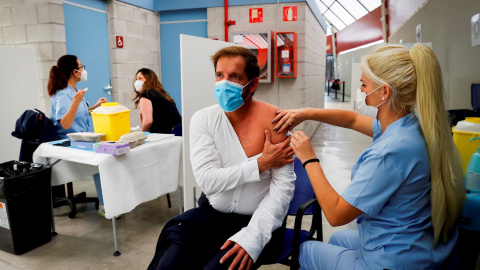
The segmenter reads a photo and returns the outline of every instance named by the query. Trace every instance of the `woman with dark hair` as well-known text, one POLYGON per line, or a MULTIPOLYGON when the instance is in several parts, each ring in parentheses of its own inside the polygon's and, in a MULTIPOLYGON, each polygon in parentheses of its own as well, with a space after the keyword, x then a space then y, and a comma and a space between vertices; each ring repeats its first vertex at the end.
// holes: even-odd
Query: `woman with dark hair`
POLYGON ((64 55, 57 60, 57 65, 51 67, 48 84, 48 94, 52 97, 51 104, 51 117, 55 124, 59 136, 66 139, 66 134, 76 132, 87 132, 89 128, 89 124, 88 119, 90 110, 97 108, 102 103, 107 102, 106 98, 101 98, 93 106, 89 108, 87 103, 83 98, 87 89, 77 89, 76 84, 80 81, 87 81, 87 73, 85 67, 75 55, 64 55))
MULTIPOLYGON (((80 81, 87 81, 87 73, 85 67, 75 55, 64 55, 57 60, 57 65, 51 67, 48 83, 48 93, 51 97, 51 118, 53 121, 60 137, 64 139, 68 138, 66 134, 78 132, 89 132, 89 111, 94 109, 103 103, 108 101, 104 98, 100 98, 94 105, 89 108, 87 102, 83 99, 87 89, 77 89, 76 84, 80 81)), ((99 215, 104 216, 103 199, 99 174, 95 174, 94 178, 100 205, 99 215)))
POLYGON ((164 133, 169 134, 174 126, 181 123, 181 117, 174 101, 168 93, 164 89, 156 74, 151 69, 143 68, 137 71, 134 83, 135 96, 134 101, 136 109, 140 103, 140 119, 142 131, 148 131, 154 133, 164 133))

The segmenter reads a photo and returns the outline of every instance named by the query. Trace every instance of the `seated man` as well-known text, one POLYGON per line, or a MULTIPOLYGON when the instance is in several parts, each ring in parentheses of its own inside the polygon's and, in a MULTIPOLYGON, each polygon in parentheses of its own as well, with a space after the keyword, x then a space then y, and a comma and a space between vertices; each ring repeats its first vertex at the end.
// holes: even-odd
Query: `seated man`
POLYGON ((199 206, 167 222, 158 241, 155 255, 148 269, 255 269, 281 246, 284 231, 281 227, 294 192, 295 174, 293 168, 293 152, 289 145, 290 139, 283 134, 272 133, 271 117, 278 108, 269 104, 251 99, 259 83, 259 67, 257 58, 250 50, 240 47, 228 47, 221 50, 211 57, 215 68, 216 81, 214 94, 219 104, 200 110, 193 115, 190 123, 191 161, 194 174, 197 182, 204 192, 199 200, 199 206))

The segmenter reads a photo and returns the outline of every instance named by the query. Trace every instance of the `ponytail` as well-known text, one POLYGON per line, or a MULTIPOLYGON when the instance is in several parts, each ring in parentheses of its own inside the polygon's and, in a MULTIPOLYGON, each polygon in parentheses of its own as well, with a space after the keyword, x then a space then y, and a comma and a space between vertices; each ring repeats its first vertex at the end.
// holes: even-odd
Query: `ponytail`
POLYGON ((461 159, 457 149, 453 142, 445 106, 444 101, 443 85, 440 66, 436 57, 432 50, 423 44, 416 44, 410 51, 410 57, 415 68, 417 80, 416 87, 416 102, 419 114, 419 119, 422 131, 425 138, 430 160, 431 182, 431 213, 434 232, 435 245, 441 237, 444 242, 448 240, 448 234, 450 229, 455 226, 455 223, 461 212, 462 207, 465 200, 465 192, 462 182, 462 174, 461 159))
POLYGON ((66 88, 68 84, 68 80, 73 71, 78 68, 77 57, 74 55, 64 55, 57 60, 57 65, 51 67, 49 77, 47 88, 49 96, 53 96, 59 90, 66 88))
POLYGON ((48 83, 47 87, 49 96, 53 96, 58 90, 66 88, 68 83, 68 80, 63 73, 59 70, 57 66, 52 66, 50 70, 48 83))

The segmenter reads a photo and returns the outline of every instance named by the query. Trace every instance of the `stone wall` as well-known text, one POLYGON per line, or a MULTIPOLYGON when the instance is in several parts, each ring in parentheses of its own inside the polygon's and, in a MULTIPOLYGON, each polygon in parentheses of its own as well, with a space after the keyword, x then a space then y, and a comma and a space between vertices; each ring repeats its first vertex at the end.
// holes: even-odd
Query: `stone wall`
POLYGON ((50 68, 55 65, 58 58, 66 53, 66 43, 63 6, 63 0, 2 0, 0 7, 0 46, 13 47, 26 47, 35 48, 37 60, 39 80, 39 89, 41 100, 41 110, 50 116, 50 98, 47 91, 47 85, 50 68))
POLYGON ((135 109, 132 99, 134 96, 133 83, 136 72, 141 68, 148 68, 154 71, 161 81, 160 56, 159 13, 151 11, 121 2, 114 0, 107 0, 107 9, 109 29, 109 35, 110 56, 112 80, 112 92, 113 100, 131 109, 130 114, 131 122, 131 126, 139 125, 138 109, 135 109), (116 48, 115 35, 123 36, 124 48, 116 48))
MULTIPOLYGON (((274 83, 261 83, 255 94, 255 98, 278 106, 283 109, 308 107, 324 108, 325 59, 326 43, 326 35, 319 23, 306 3, 297 2, 297 21, 289 22, 283 22, 283 7, 293 4, 275 4, 248 6, 239 6, 229 7, 229 20, 233 20, 237 23, 229 27, 229 41, 233 41, 233 33, 241 33, 269 31, 278 32, 292 31, 297 33, 297 78, 274 78, 274 83), (263 8, 263 23, 249 23, 249 8, 263 8)), ((208 8, 208 37, 224 41, 224 8, 208 8)), ((300 124, 297 128, 302 130, 309 136, 313 135, 320 123, 311 121, 300 124)), ((277 64, 272 61, 273 65, 277 64)))

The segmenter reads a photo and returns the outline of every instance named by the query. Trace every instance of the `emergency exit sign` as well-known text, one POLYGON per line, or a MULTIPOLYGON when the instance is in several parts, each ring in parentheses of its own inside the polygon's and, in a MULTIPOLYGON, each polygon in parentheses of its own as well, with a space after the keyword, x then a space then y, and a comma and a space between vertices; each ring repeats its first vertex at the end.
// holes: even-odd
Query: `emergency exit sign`
POLYGON ((251 8, 253 9, 249 9, 249 22, 252 23, 258 23, 263 22, 263 8, 251 8))

